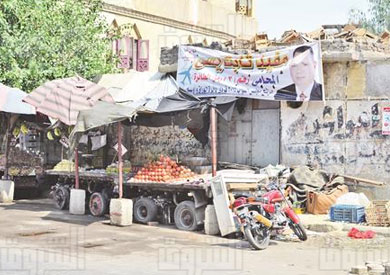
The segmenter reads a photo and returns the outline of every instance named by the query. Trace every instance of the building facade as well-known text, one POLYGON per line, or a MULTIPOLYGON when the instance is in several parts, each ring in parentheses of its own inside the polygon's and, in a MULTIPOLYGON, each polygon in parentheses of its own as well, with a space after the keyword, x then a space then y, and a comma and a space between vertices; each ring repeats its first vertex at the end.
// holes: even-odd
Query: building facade
MULTIPOLYGON (((201 43, 205 45, 215 41, 224 42, 236 38, 250 39, 256 34, 257 28, 257 21, 255 17, 256 5, 257 1, 249 0, 104 0, 103 13, 108 23, 115 27, 122 28, 122 34, 132 37, 135 40, 148 40, 148 44, 137 47, 129 49, 134 59, 138 56, 142 59, 148 59, 149 63, 149 70, 157 71, 160 61, 160 50, 164 47, 171 47, 176 45, 192 43, 201 43), (137 54, 137 50, 143 51, 137 54)), ((122 50, 127 51, 125 46, 122 45, 122 50)))
MULTIPOLYGON (((292 108, 285 102, 267 102, 249 99, 242 111, 236 110, 231 122, 219 121, 219 154, 220 160, 240 163, 257 166, 280 163, 292 167, 300 165, 310 165, 328 172, 387 182, 390 177, 390 136, 382 134, 383 114, 384 107, 390 107, 389 90, 390 81, 387 75, 390 68, 389 51, 386 45, 371 43, 356 43, 340 41, 322 41, 324 81, 326 102, 307 102, 296 108, 292 108)), ((390 187, 372 188, 372 193, 366 192, 372 198, 384 199, 390 197, 390 187)))

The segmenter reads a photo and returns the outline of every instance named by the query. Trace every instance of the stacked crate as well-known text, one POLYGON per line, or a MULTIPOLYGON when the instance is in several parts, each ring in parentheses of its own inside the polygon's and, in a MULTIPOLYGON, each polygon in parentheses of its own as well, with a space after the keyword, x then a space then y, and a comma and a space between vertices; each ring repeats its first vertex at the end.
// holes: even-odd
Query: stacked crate
POLYGON ((366 220, 369 225, 376 226, 390 226, 390 201, 372 201, 368 207, 366 209, 366 220))

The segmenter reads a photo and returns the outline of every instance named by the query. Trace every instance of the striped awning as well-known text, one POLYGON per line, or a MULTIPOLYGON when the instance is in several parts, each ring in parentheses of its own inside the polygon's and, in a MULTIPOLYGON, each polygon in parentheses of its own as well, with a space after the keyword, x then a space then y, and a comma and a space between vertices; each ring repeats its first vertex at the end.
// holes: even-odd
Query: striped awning
POLYGON ((0 111, 10 113, 18 114, 35 115, 35 108, 32 106, 22 101, 27 95, 28 94, 16 88, 13 88, 0 84, 0 111))
POLYGON ((46 115, 52 118, 57 119, 67 125, 75 125, 77 121, 77 117, 80 111, 87 110, 95 105, 98 100, 109 102, 113 102, 113 99, 107 89, 94 83, 77 76, 75 77, 60 79, 47 82, 33 91, 30 95, 25 98, 24 101, 36 107, 36 111, 46 115))

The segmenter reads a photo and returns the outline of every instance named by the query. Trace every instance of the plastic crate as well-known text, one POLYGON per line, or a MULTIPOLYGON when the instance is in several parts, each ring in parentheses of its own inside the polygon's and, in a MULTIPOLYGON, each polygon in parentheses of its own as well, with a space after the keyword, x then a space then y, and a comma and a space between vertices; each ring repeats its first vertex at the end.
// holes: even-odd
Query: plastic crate
POLYGON ((353 205, 335 205, 331 207, 330 212, 330 217, 331 221, 349 222, 352 223, 360 223, 365 221, 365 209, 363 206, 353 205))

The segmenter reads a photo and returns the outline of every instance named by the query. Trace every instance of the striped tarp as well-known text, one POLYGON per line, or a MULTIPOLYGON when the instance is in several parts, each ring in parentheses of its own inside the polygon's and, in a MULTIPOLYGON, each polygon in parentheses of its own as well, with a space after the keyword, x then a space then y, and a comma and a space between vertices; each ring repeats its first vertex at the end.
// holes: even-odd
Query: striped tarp
POLYGON ((57 119, 67 125, 75 125, 77 121, 77 117, 80 111, 93 107, 98 100, 109 102, 113 102, 113 99, 105 88, 87 80, 77 76, 75 77, 60 79, 47 82, 33 91, 24 101, 36 107, 36 111, 46 115, 52 118, 57 119))
POLYGON ((20 114, 35 115, 35 108, 32 106, 23 102, 22 100, 28 95, 24 92, 16 88, 11 88, 2 84, 0 84, 0 111, 9 113, 20 114))

